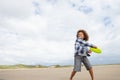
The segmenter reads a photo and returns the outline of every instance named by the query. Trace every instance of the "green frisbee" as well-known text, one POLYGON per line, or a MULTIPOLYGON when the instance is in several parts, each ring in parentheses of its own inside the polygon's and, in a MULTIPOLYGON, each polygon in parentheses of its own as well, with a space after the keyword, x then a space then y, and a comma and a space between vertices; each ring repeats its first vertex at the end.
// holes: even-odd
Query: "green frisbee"
POLYGON ((97 48, 90 48, 91 51, 95 53, 100 54, 102 53, 101 49, 97 48))

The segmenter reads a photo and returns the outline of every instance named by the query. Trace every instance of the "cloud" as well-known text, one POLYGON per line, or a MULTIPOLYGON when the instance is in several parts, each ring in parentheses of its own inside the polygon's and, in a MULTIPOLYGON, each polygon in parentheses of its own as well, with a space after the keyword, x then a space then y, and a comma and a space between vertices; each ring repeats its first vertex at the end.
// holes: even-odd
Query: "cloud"
POLYGON ((0 3, 0 8, 1 6, 0 10, 1 14, 0 12, 0 17, 13 18, 13 17, 16 18, 23 18, 23 19, 28 17, 33 14, 32 13, 33 10, 31 2, 33 0, 24 0, 26 1, 22 0, 10 0, 12 1, 6 0, 1 0, 0 3))
MULTIPOLYGON (((120 40, 119 33, 120 32, 119 25, 120 25, 119 20, 120 15, 119 14, 119 6, 120 2, 118 0, 114 1, 110 0, 107 1, 103 0, 92 1, 82 0, 28 0, 24 1, 18 0, 11 0, 10 2, 6 0, 2 0, 1 2, 0 0, 0 16, 1 20, 0 25, 0 52, 1 56, 0 57, 1 59, 0 64, 17 64, 21 63, 26 64, 43 64, 47 65, 56 64, 72 64, 74 53, 74 43, 76 36, 76 34, 77 30, 82 29, 86 29, 90 36, 90 38, 89 42, 94 44, 101 48, 103 52, 103 55, 102 53, 99 60, 104 60, 104 58, 100 58, 103 57, 107 57, 108 60, 109 54, 113 54, 115 55, 113 59, 117 58, 118 60, 119 45, 119 38, 120 40)), ((99 58, 98 55, 93 54, 93 59, 99 58)))

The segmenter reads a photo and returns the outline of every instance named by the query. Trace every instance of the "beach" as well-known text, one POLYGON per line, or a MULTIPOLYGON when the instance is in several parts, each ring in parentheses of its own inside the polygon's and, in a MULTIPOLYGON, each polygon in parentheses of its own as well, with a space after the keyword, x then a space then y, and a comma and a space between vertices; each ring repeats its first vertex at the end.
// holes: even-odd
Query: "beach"
MULTIPOLYGON (((64 67, 58 68, 51 67, 47 68, 41 68, 25 69, 0 69, 0 80, 69 80, 70 75, 72 70, 73 70, 73 67, 64 67)), ((100 65, 102 66, 98 65, 100 66, 93 66, 95 76, 95 80, 120 80, 120 65, 100 65)), ((73 80, 91 80, 89 73, 85 68, 83 65, 82 70, 82 71, 77 73, 74 78, 73 80)))

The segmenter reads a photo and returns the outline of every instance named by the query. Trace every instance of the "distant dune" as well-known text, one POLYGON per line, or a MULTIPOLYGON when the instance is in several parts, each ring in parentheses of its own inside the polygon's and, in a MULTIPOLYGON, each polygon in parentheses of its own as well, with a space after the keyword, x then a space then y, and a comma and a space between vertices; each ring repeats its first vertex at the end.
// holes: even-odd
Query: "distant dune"
MULTIPOLYGON (((74 67, 66 67, 58 68, 50 67, 48 68, 32 68, 32 69, 30 68, 26 69, 28 68, 24 69, 26 68, 16 69, 0 69, 0 80, 69 80, 69 77, 73 68, 74 67)), ((120 80, 120 65, 103 65, 101 66, 93 66, 94 71, 95 75, 95 80, 120 80)), ((90 77, 88 71, 86 71, 85 67, 82 67, 82 71, 76 74, 73 80, 90 80, 90 77)))

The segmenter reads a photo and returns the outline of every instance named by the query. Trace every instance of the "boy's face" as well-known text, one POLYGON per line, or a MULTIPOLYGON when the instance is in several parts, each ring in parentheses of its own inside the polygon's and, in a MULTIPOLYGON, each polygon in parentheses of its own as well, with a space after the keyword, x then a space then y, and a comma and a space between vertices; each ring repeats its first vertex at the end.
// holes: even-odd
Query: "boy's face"
POLYGON ((78 34, 78 38, 84 39, 84 33, 83 32, 79 32, 78 34))

